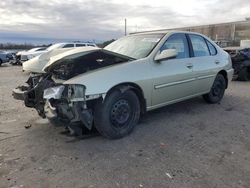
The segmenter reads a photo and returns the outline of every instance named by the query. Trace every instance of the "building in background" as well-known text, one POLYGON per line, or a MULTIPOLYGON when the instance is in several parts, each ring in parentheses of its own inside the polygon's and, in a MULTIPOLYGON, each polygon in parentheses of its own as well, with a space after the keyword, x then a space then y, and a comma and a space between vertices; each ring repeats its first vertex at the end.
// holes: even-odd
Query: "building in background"
POLYGON ((233 46, 240 46, 242 40, 250 40, 250 18, 246 18, 244 21, 240 21, 224 23, 205 25, 197 26, 185 27, 169 29, 165 29, 161 31, 176 30, 189 31, 201 33, 209 37, 210 38, 222 47, 233 46))
POLYGON ((180 30, 191 31, 201 33, 207 36, 216 42, 223 47, 230 46, 239 46, 242 40, 249 40, 250 38, 250 18, 246 18, 246 20, 242 21, 233 22, 216 24, 207 25, 190 27, 180 28, 176 28, 180 30))

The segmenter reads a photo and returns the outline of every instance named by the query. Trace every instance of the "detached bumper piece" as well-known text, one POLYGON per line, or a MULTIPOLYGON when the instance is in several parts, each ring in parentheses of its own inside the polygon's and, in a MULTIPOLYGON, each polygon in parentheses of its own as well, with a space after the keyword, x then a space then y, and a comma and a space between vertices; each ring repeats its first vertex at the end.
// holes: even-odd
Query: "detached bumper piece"
POLYGON ((36 100, 35 102, 34 91, 32 88, 31 90, 29 86, 23 85, 25 86, 20 86, 14 89, 13 88, 12 95, 16 100, 20 100, 24 101, 25 106, 31 108, 35 108, 36 100))
POLYGON ((19 100, 20 100, 24 101, 27 94, 28 86, 20 86, 18 87, 14 89, 13 88, 12 95, 14 98, 14 99, 19 100))

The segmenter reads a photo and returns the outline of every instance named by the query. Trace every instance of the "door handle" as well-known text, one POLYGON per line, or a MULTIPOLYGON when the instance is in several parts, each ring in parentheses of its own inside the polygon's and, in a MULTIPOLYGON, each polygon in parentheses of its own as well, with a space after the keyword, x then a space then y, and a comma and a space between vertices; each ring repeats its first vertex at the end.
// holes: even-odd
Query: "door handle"
POLYGON ((220 61, 216 60, 215 63, 215 64, 219 65, 217 64, 220 64, 220 61))
POLYGON ((193 64, 187 64, 186 67, 190 69, 193 68, 193 64))

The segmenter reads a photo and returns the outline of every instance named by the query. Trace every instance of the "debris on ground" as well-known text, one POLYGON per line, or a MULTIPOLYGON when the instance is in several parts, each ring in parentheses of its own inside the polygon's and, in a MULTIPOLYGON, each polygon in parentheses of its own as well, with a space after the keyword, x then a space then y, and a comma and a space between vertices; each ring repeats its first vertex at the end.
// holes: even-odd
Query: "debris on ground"
POLYGON ((174 178, 168 173, 164 173, 171 179, 174 178))
POLYGON ((27 129, 31 128, 31 126, 33 125, 29 124, 24 126, 26 130, 27 129))
POLYGON ((161 149, 162 148, 166 148, 167 146, 168 145, 162 142, 160 144, 161 149))

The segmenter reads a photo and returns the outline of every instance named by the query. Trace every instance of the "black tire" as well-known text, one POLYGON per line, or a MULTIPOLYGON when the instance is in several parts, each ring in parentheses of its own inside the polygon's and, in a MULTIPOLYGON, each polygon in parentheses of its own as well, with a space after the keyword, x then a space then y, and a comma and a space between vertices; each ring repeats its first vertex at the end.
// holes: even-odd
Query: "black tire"
POLYGON ((250 79, 250 68, 246 67, 245 67, 241 69, 238 75, 238 80, 241 81, 249 81, 250 79))
POLYGON ((0 58, 0 67, 2 64, 2 60, 0 58))
POLYGON ((219 103, 221 100, 223 98, 226 87, 226 81, 223 75, 219 74, 216 77, 212 87, 209 93, 208 93, 204 95, 203 96, 204 100, 208 103, 212 104, 219 103))
POLYGON ((100 101, 96 103, 94 113, 94 124, 99 133, 105 137, 111 139, 118 139, 123 137, 131 133, 135 126, 138 122, 140 117, 140 104, 137 95, 133 91, 129 90, 122 92, 118 90, 115 90, 105 97, 104 103, 100 101))

